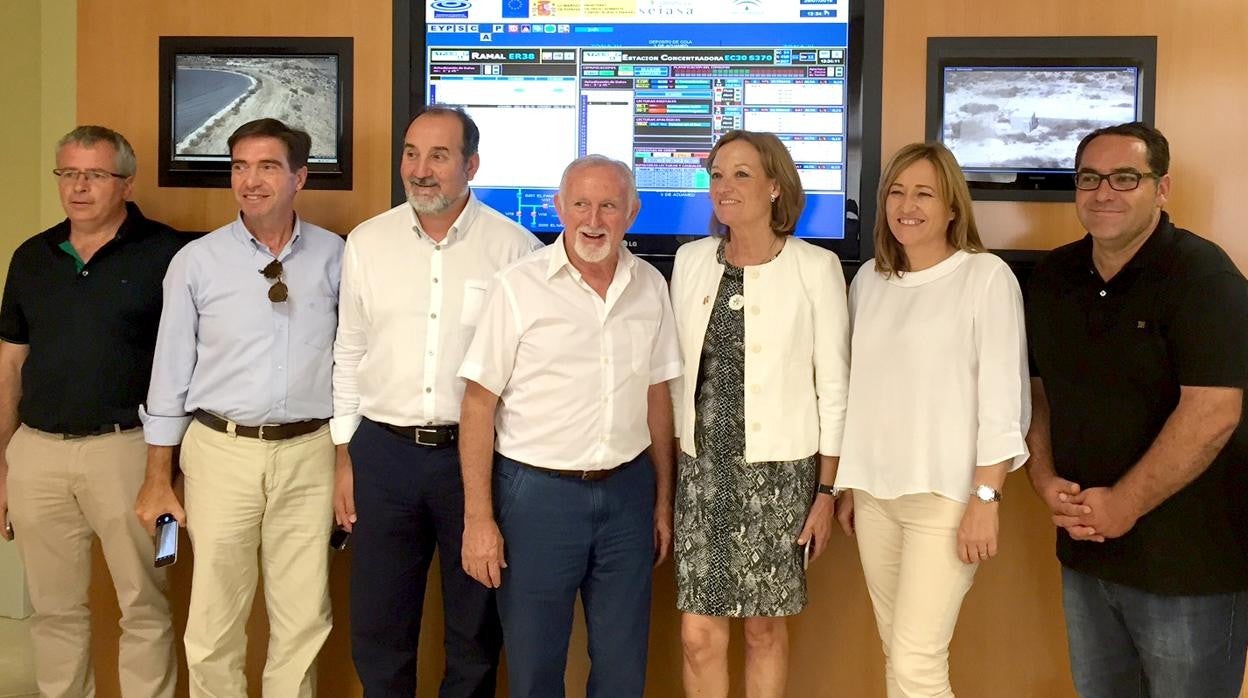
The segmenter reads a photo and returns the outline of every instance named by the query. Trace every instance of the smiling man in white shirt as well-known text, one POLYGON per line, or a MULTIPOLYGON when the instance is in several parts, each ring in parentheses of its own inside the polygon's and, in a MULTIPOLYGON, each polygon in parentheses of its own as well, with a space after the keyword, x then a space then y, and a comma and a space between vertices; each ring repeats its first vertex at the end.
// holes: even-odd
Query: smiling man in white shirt
POLYGON ((409 697, 415 694, 417 650, 427 574, 435 547, 440 558, 447 658, 441 698, 493 697, 501 638, 493 594, 467 576, 459 563, 464 502, 457 451, 459 411, 464 382, 455 375, 472 336, 491 275, 542 244, 530 233, 476 199, 467 185, 478 169, 479 128, 462 110, 436 106, 421 111, 407 129, 399 168, 409 201, 362 223, 349 235, 345 251, 338 331, 335 347, 333 440, 338 446, 334 515, 340 526, 352 531, 351 614, 352 654, 367 698, 409 697))
POLYGON ((496 588, 508 661, 509 686, 512 698, 563 696, 568 643, 576 595, 581 592, 587 624, 591 668, 587 695, 620 698, 644 695, 652 565, 663 560, 670 544, 673 452, 672 408, 667 382, 680 373, 679 348, 666 284, 659 272, 620 246, 640 206, 631 172, 624 163, 593 155, 576 160, 565 170, 555 205, 565 231, 555 243, 498 274, 459 375, 467 379, 461 416, 461 455, 465 490, 464 569, 485 586, 496 588))

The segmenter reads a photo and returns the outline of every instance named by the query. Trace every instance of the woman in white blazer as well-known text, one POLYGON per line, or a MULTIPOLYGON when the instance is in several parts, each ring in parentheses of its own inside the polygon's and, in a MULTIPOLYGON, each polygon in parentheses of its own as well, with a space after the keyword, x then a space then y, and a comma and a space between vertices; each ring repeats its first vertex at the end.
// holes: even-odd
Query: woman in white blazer
POLYGON ((1029 384, 1021 293, 1014 275, 1001 259, 984 251, 974 220, 969 192, 958 163, 944 145, 916 143, 902 148, 885 168, 878 191, 878 216, 874 230, 876 259, 862 267, 851 285, 852 361, 845 432, 836 485, 853 490, 838 515, 847 532, 854 529, 885 655, 888 697, 953 698, 948 677, 948 648, 962 602, 979 564, 997 554, 1000 494, 1007 471, 1020 467, 1029 455, 1023 439, 1029 424, 1029 384))
POLYGON ((842 433, 848 377, 848 321, 843 273, 836 255, 792 236, 805 201, 798 174, 786 148, 773 134, 732 131, 718 140, 707 161, 713 212, 710 237, 684 245, 677 253, 671 287, 685 370, 672 384, 680 455, 675 511, 675 545, 686 693, 722 697, 728 693, 727 650, 730 618, 743 618, 746 643, 746 694, 752 698, 783 695, 787 669, 788 646, 785 617, 799 612, 806 603, 803 553, 814 559, 824 550, 832 527, 835 499, 832 489, 842 433))

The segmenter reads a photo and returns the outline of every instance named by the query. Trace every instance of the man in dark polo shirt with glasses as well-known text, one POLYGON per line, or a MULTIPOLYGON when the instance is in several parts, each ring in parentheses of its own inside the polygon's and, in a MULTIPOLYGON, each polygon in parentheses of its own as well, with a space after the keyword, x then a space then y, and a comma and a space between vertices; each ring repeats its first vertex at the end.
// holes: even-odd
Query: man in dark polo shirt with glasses
POLYGON ((1027 329, 1036 371, 1028 467, 1034 487, 1053 513, 1063 577, 1063 597, 1074 682, 1082 698, 1149 696, 1153 698, 1234 698, 1240 695, 1248 643, 1248 553, 1245 548, 1248 466, 1241 416, 1244 386, 1248 381, 1248 282, 1218 246, 1172 224, 1163 208, 1171 192, 1168 143, 1159 131, 1140 122, 1096 130, 1083 139, 1076 154, 1076 213, 1089 235, 1051 252, 1031 276, 1027 329))
POLYGON ((327 422, 332 413, 331 376, 343 239, 296 216, 293 200, 306 181, 311 137, 274 119, 261 119, 241 125, 229 138, 232 190, 240 212, 232 222, 189 244, 171 262, 164 283, 164 301, 149 393, 142 415, 149 450, 147 477, 134 508, 150 531, 157 517, 168 512, 188 528, 194 551, 193 583, 184 638, 191 698, 245 696, 246 623, 261 573, 270 630, 262 693, 266 696, 310 698, 314 695, 314 661, 331 627, 327 545, 331 528, 334 451, 327 422), (180 443, 185 490, 185 510, 170 487, 173 448, 180 443))
POLYGON ((164 570, 153 567, 153 540, 133 514, 131 506, 144 478, 145 447, 137 410, 147 390, 161 306, 161 278, 184 239, 166 225, 147 219, 129 199, 136 169, 135 153, 123 136, 102 126, 79 126, 57 142, 55 175, 66 220, 24 242, 12 256, 0 312, 0 509, 12 526, 1 535, 15 539, 25 567, 34 614, 32 630, 39 695, 51 698, 94 694, 88 604, 92 538, 98 535, 121 609, 118 669, 121 689, 126 696, 172 697, 177 673, 164 570))

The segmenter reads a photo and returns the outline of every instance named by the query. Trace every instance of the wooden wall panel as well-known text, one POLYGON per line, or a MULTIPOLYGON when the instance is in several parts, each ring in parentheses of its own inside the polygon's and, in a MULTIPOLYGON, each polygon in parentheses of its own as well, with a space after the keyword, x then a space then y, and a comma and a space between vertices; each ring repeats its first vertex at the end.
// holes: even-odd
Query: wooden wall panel
MULTIPOLYGON (((1173 142, 1175 191, 1170 207, 1177 222, 1221 243, 1243 267, 1248 261, 1248 240, 1237 234, 1235 198, 1248 182, 1239 160, 1248 152, 1248 131, 1236 125, 1248 108, 1248 8, 1242 0, 1195 0, 1185 3, 1140 3, 1133 0, 1103 0, 1099 2, 1006 3, 990 0, 886 0, 882 141, 885 158, 901 145, 923 137, 926 38, 930 36, 1156 34, 1159 38, 1157 122, 1173 142)), ((126 3, 82 2, 79 14, 79 121, 99 121, 127 133, 138 151, 141 169, 135 196, 150 214, 187 229, 211 229, 234 215, 227 190, 160 189, 155 185, 157 36, 164 34, 345 35, 356 36, 355 189, 350 192, 304 192, 299 207, 307 218, 342 232, 388 206, 393 153, 389 153, 390 4, 376 0, 271 0, 261 3, 232 0, 130 0, 126 3)), ((954 687, 961 698, 1066 698, 1074 695, 1069 676, 1052 531, 1042 507, 1019 472, 1008 478, 1003 509, 1001 556, 983 567, 966 602, 952 648, 951 670, 954 687)), ((839 536, 809 575, 811 606, 792 622, 791 697, 883 697, 882 655, 853 542, 839 536)), ((1080 232, 1070 204, 980 203, 975 210, 989 245, 1042 249, 1076 238, 1080 232)), ((647 697, 681 696, 679 628, 670 563, 656 578, 647 697)), ((346 557, 334 560, 331 583, 337 625, 321 658, 321 697, 359 696, 346 644, 346 557)), ((103 566, 98 564, 93 596, 101 697, 115 697, 116 610, 103 566)), ((436 582, 432 579, 424 624, 420 696, 435 697, 440 666, 441 620, 436 582)), ((570 696, 582 696, 587 667, 583 630, 577 625, 569 670, 570 696)), ((183 625, 190 580, 189 557, 174 568, 173 595, 179 628, 183 625)), ((264 618, 253 614, 249 669, 254 697, 263 650, 264 618)), ((741 676, 740 632, 734 634, 733 671, 741 676)))
POLYGON ((391 7, 381 0, 325 0, 254 2, 239 0, 191 0, 187 1, 131 0, 124 3, 82 2, 79 13, 78 114, 80 122, 99 122, 119 130, 131 140, 140 164, 134 195, 148 215, 187 230, 210 230, 227 222, 237 212, 229 189, 158 188, 157 181, 158 36, 167 35, 307 36, 351 36, 355 38, 354 183, 353 191, 304 191, 296 202, 302 216, 343 235, 359 222, 388 207, 391 167, 395 158, 390 152, 391 7))
MULTIPOLYGON (((1243 269, 1248 265, 1248 245, 1232 201, 1248 184, 1248 172, 1237 163, 1248 151, 1248 131, 1236 125, 1248 108, 1248 6, 1240 0, 1195 0, 1183 3, 1142 3, 1131 0, 1106 0, 1099 2, 1004 3, 987 0, 886 0, 882 140, 884 158, 901 146, 924 137, 926 41, 929 36, 1003 36, 1158 35, 1156 124, 1171 142, 1174 192, 1167 207, 1176 223, 1221 244, 1243 269)), ((981 232, 989 246, 1045 250, 1083 235, 1070 204, 1042 203, 978 202, 975 209, 981 232)))

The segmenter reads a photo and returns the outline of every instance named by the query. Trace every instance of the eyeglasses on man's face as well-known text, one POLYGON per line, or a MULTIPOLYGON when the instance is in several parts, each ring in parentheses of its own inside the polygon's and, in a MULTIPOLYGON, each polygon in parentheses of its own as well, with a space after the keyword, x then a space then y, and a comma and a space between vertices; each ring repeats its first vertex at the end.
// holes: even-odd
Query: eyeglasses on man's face
POLYGON ((114 178, 121 179, 125 179, 129 176, 98 169, 91 169, 85 170, 69 168, 59 168, 52 170, 53 175, 62 183, 76 183, 80 178, 84 178, 89 184, 100 184, 114 178))
POLYGON ((288 287, 281 278, 283 273, 283 266, 281 262, 275 259, 267 264, 264 268, 259 271, 264 277, 272 283, 268 291, 268 297, 271 302, 276 303, 281 303, 288 300, 288 287))
POLYGON ((1102 174, 1092 170, 1080 170, 1074 174, 1075 185, 1077 189, 1085 191, 1093 191, 1099 188, 1102 181, 1108 181, 1110 188, 1116 191, 1127 191, 1136 190, 1144 177, 1159 178, 1158 174, 1150 172, 1137 172, 1132 170, 1118 171, 1106 174, 1102 174))

